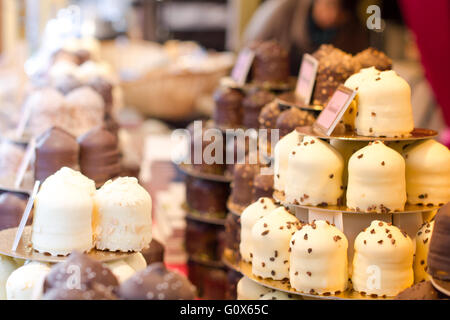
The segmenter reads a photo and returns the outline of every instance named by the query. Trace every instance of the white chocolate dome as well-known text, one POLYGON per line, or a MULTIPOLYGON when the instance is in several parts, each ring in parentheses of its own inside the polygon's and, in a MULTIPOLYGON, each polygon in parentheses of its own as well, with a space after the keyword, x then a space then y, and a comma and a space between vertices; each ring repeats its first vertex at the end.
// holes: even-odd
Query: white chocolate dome
POLYGON ((89 179, 78 172, 66 167, 63 167, 44 181, 35 199, 31 242, 35 250, 53 255, 67 255, 76 250, 83 252, 89 251, 93 246, 93 240, 92 219, 94 208, 94 201, 93 196, 95 192, 95 182, 89 179))
POLYGON ((280 207, 267 214, 256 222, 252 229, 253 254, 252 267, 252 271, 255 275, 276 280, 281 280, 289 277, 289 268, 290 250, 289 245, 291 237, 300 225, 300 223, 295 216, 289 213, 284 207, 280 207))
POLYGON ((260 298, 265 294, 271 291, 272 290, 268 288, 259 284, 252 280, 251 280, 245 276, 243 276, 239 281, 237 284, 237 300, 257 300, 260 298))
POLYGON ((12 272, 18 268, 18 267, 12 258, 6 256, 0 255, 0 300, 6 300, 6 283, 8 278, 12 272))
POLYGON ((450 150, 445 146, 434 140, 430 139, 431 140, 421 141, 406 148, 403 153, 406 165, 406 177, 407 199, 410 204, 417 204, 421 203, 425 205, 430 204, 437 205, 446 203, 450 201, 450 150))
POLYGON ((380 212, 403 211, 406 199, 405 162, 403 158, 399 153, 388 147, 379 141, 375 141, 352 155, 348 164, 348 182, 346 198, 347 200, 347 207, 360 211, 368 212, 373 211, 380 212))
POLYGON ((33 293, 36 286, 42 285, 42 280, 50 271, 50 267, 44 263, 36 262, 30 262, 12 272, 8 279, 6 283, 6 291, 8 300, 31 300, 33 297, 33 293))
POLYGON ((274 190, 284 192, 288 161, 289 153, 302 141, 302 136, 295 130, 285 136, 280 140, 276 143, 274 150, 274 190))
POLYGON ((302 300, 302 299, 299 295, 291 294, 284 292, 276 290, 271 290, 271 291, 265 294, 258 299, 259 300, 302 300))
POLYGON ((381 221, 373 220, 371 225, 359 234, 355 240, 355 252, 353 262, 353 268, 352 281, 354 290, 365 293, 369 295, 374 294, 380 296, 395 296, 401 291, 411 286, 414 281, 413 264, 414 246, 413 242, 408 235, 396 227, 381 221))
POLYGON ((393 137, 407 135, 414 129, 411 101, 411 90, 409 84, 392 70, 375 72, 371 70, 362 69, 359 73, 352 75, 345 83, 346 86, 357 91, 355 99, 357 111, 354 120, 356 133, 360 135, 378 137, 382 136, 393 137))
POLYGON ((251 262, 252 260, 253 243, 252 242, 252 229, 254 225, 258 220, 277 208, 272 199, 263 197, 259 199, 255 202, 248 206, 242 213, 240 218, 241 222, 241 235, 240 250, 241 256, 244 261, 251 262))
POLYGON ((344 161, 343 184, 346 188, 348 180, 348 162, 350 158, 355 152, 364 147, 367 146, 368 142, 360 141, 350 141, 335 139, 330 140, 330 145, 334 147, 342 156, 344 161))
POLYGON ((152 241, 152 201, 150 196, 146 190, 138 184, 137 178, 127 177, 119 177, 118 179, 107 181, 97 192, 95 197, 98 214, 94 219, 95 241, 96 248, 101 250, 122 251, 140 251, 146 247, 152 241))
POLYGON ((414 282, 417 283, 425 280, 426 281, 431 279, 431 276, 427 272, 427 259, 429 250, 429 246, 434 226, 434 221, 430 222, 427 222, 421 227, 417 233, 416 238, 416 247, 414 259, 414 282))
POLYGON ((298 291, 306 293, 317 293, 321 294, 328 293, 342 292, 347 288, 348 280, 348 264, 347 255, 348 241, 344 234, 338 229, 330 224, 329 222, 320 220, 304 226, 294 234, 291 240, 290 271, 290 282, 292 287, 298 291))
POLYGON ((329 144, 319 139, 309 136, 305 136, 302 143, 291 150, 289 156, 286 182, 285 187, 285 196, 288 203, 308 205, 318 205, 322 204, 337 205, 343 193, 342 177, 344 166, 344 162, 343 158, 336 149, 329 144))

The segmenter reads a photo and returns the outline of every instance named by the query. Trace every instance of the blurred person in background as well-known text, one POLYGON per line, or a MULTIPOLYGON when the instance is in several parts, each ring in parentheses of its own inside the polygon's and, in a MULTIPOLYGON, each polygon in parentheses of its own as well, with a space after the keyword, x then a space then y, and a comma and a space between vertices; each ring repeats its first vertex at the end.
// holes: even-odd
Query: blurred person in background
POLYGON ((354 54, 368 47, 369 43, 369 36, 367 28, 358 21, 357 14, 358 0, 267 0, 256 11, 248 25, 244 35, 244 45, 256 40, 276 40, 291 51, 291 74, 297 74, 303 53, 312 53, 322 44, 332 44, 336 47, 350 53, 354 54))

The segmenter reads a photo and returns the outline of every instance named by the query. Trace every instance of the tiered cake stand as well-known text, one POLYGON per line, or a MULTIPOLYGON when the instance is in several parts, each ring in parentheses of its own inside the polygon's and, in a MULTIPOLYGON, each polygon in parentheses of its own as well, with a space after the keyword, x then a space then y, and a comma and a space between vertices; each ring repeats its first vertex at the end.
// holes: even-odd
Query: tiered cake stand
MULTIPOLYGON (((344 206, 312 206, 292 204, 286 203, 283 193, 275 192, 273 196, 275 201, 289 209, 300 221, 326 220, 334 224, 343 231, 349 241, 349 256, 353 254, 353 242, 356 237, 371 221, 376 219, 391 222, 405 231, 413 238, 424 220, 424 216, 431 211, 439 209, 439 206, 413 205, 407 204, 402 212, 364 212, 353 210, 344 206)), ((238 271, 252 280, 266 287, 301 296, 305 299, 329 299, 340 300, 363 299, 392 299, 392 297, 364 295, 354 291, 349 282, 349 289, 339 294, 322 295, 303 293, 297 291, 291 287, 288 279, 279 281, 258 277, 253 274, 251 264, 243 261, 236 262, 233 258, 233 253, 228 250, 224 253, 223 257, 224 263, 238 271)), ((328 140, 333 139, 337 139, 347 141, 366 141, 368 142, 377 140, 386 141, 411 141, 431 139, 437 136, 437 131, 417 128, 408 136, 391 138, 381 137, 380 138, 359 136, 355 134, 335 134, 327 136, 315 131, 311 126, 296 128, 301 135, 306 135, 328 140)), ((235 210, 235 214, 241 213, 235 210)))

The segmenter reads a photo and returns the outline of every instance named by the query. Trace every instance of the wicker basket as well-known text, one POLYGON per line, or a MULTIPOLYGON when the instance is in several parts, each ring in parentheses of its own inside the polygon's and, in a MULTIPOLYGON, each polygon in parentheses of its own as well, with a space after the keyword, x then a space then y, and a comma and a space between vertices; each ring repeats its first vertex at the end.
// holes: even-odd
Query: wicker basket
MULTIPOLYGON (((125 104, 136 108, 145 115, 163 119, 180 120, 187 118, 191 115, 195 108, 197 99, 205 95, 212 93, 219 83, 221 78, 229 72, 229 68, 225 68, 209 72, 192 72, 184 71, 179 73, 175 73, 165 68, 157 68, 136 79, 130 80, 121 79, 121 84, 125 104)), ((145 51, 154 49, 158 44, 138 42, 132 42, 127 45, 128 49, 120 48, 113 43, 107 43, 102 46, 102 56, 112 64, 118 70, 123 68, 126 61, 123 56, 131 55, 130 59, 135 61, 129 62, 136 65, 138 59, 145 59, 145 51)))

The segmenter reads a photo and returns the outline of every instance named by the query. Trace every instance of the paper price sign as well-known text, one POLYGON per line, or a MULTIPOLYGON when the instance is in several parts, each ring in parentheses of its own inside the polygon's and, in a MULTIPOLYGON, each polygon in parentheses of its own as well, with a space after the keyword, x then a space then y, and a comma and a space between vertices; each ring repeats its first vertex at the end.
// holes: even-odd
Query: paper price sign
POLYGON ((234 67, 231 73, 231 77, 236 84, 243 86, 246 82, 247 78, 255 56, 254 52, 247 47, 240 52, 234 67))
POLYGON ((318 67, 318 61, 312 56, 308 54, 304 54, 301 65, 297 82, 295 93, 298 98, 306 105, 309 105, 311 98, 316 78, 317 71, 318 67))

